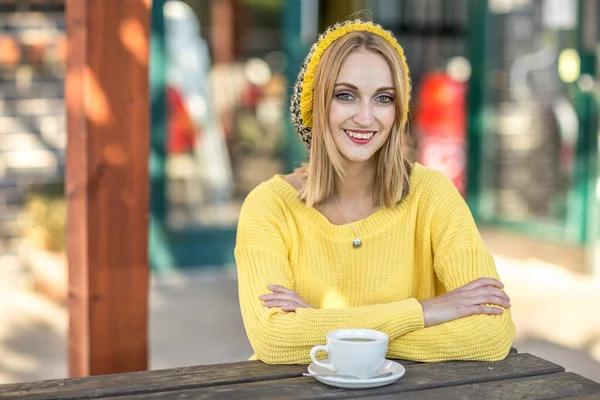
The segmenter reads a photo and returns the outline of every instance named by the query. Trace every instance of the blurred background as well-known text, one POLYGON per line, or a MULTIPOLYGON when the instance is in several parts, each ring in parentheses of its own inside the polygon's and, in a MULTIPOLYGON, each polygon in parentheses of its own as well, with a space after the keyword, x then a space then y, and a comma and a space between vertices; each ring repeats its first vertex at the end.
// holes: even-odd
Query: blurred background
MULTIPOLYGON (((151 369, 245 360, 251 353, 239 315, 233 251, 237 218, 242 201, 253 187, 277 173, 288 173, 307 157, 289 121, 289 98, 298 70, 312 43, 327 26, 357 13, 394 32, 405 51, 413 82, 410 141, 412 159, 445 172, 464 196, 494 257, 511 298, 518 331, 515 347, 561 364, 568 369, 600 382, 600 307, 598 117, 600 94, 600 5, 589 0, 153 0, 150 73, 152 122, 150 167, 152 192, 152 222, 149 251, 152 273, 150 308, 151 369)), ((67 43, 64 0, 0 0, 0 383, 67 377, 67 335, 64 176, 66 135, 65 124, 64 83, 67 43)))

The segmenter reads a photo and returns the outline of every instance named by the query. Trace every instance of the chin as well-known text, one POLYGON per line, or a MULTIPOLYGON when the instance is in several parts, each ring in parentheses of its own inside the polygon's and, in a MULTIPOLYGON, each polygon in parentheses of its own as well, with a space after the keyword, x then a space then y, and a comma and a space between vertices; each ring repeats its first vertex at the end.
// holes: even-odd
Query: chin
POLYGON ((341 150, 340 153, 347 161, 355 163, 362 163, 366 162, 373 161, 375 157, 376 151, 347 151, 341 150))
POLYGON ((372 143, 372 146, 365 146, 355 145, 351 144, 350 146, 341 146, 338 148, 340 153, 344 158, 350 162, 359 163, 374 161, 376 153, 383 147, 383 143, 381 144, 372 143))

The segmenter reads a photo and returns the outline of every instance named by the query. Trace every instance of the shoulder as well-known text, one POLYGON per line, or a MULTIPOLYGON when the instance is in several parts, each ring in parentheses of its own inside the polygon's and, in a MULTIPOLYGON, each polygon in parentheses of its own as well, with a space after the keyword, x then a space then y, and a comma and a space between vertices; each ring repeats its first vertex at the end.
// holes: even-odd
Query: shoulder
POLYGON ((274 202, 278 202, 281 196, 280 196, 278 188, 279 188, 284 179, 281 175, 276 175, 266 181, 261 182, 250 191, 244 200, 243 205, 245 207, 271 203, 274 202))
POLYGON ((267 247, 276 243, 281 239, 288 240, 288 223, 290 206, 287 202, 287 190, 292 189, 281 175, 276 175, 270 179, 257 185, 246 197, 241 208, 237 224, 236 247, 251 246, 267 247))
POLYGON ((440 171, 415 163, 411 172, 411 185, 410 189, 413 200, 412 204, 419 209, 420 213, 424 215, 436 214, 442 210, 455 210, 458 214, 459 210, 468 209, 465 200, 451 180, 440 171))
POLYGON ((426 198, 432 196, 447 195, 451 196, 455 195, 459 195, 458 191, 450 179, 441 172, 437 170, 427 167, 415 162, 411 172, 410 183, 411 187, 410 188, 419 198, 424 197, 426 198))
POLYGON ((295 190, 300 191, 304 183, 301 170, 297 169, 293 173, 283 176, 284 180, 292 186, 295 190))
POLYGON ((272 217, 277 218, 285 213, 285 210, 290 209, 297 193, 294 187, 287 181, 285 176, 277 174, 268 180, 261 183, 251 190, 244 200, 240 214, 240 219, 250 216, 258 217, 272 217))

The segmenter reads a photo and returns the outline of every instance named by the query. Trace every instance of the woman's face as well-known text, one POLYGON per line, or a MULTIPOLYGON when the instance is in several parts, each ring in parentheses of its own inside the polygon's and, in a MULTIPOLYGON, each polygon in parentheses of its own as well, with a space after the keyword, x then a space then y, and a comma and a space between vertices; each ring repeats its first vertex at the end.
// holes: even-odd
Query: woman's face
POLYGON ((350 162, 364 162, 370 160, 383 145, 389 136, 396 117, 395 93, 391 70, 384 58, 378 54, 365 50, 360 50, 349 55, 342 65, 334 89, 334 97, 331 104, 329 116, 329 127, 337 148, 341 155, 350 162))

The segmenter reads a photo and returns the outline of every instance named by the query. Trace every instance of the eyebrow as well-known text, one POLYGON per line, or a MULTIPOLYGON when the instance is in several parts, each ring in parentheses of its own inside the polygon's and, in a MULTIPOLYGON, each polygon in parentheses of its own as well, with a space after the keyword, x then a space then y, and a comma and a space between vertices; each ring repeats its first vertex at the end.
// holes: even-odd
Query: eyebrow
MULTIPOLYGON (((358 87, 352 84, 344 82, 340 82, 335 84, 335 87, 341 86, 345 86, 357 91, 358 91, 358 87)), ((376 92, 388 91, 392 91, 396 89, 393 87, 382 87, 378 89, 377 88, 376 92)))

